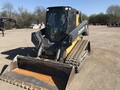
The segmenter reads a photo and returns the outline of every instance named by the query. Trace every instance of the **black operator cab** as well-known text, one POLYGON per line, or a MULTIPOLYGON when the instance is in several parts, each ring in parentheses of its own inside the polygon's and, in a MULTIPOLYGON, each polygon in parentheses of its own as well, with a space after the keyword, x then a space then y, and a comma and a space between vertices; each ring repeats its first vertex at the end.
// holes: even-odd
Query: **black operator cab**
POLYGON ((47 39, 48 38, 50 42, 58 42, 64 39, 72 30, 76 28, 76 16, 78 13, 78 11, 77 10, 72 8, 68 6, 62 6, 60 7, 51 7, 47 8, 46 19, 46 31, 45 35, 47 39))

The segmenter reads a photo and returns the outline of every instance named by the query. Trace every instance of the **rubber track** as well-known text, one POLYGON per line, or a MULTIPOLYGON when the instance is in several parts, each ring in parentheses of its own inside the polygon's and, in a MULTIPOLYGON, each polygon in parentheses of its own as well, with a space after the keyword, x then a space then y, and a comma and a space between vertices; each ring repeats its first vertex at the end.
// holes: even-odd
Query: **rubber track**
POLYGON ((67 56, 66 61, 78 61, 82 58, 82 54, 83 56, 86 51, 87 50, 85 50, 88 44, 88 40, 80 40, 80 42, 79 40, 73 49, 72 49, 71 53, 67 56))

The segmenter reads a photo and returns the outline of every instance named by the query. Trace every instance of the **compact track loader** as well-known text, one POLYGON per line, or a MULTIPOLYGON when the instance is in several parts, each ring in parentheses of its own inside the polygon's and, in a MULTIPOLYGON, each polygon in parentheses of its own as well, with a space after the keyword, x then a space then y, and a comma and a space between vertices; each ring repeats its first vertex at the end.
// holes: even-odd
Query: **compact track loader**
POLYGON ((90 45, 90 41, 82 39, 84 35, 85 36, 89 35, 88 27, 88 23, 87 20, 83 21, 81 17, 81 13, 75 9, 72 8, 68 6, 62 6, 60 7, 51 7, 47 8, 46 17, 46 27, 43 29, 36 32, 33 32, 32 35, 31 39, 34 45, 35 45, 35 49, 37 53, 36 58, 23 56, 16 56, 12 63, 8 67, 2 74, 0 78, 2 80, 9 83, 22 87, 26 89, 35 90, 68 90, 70 84, 74 77, 75 73, 78 73, 86 60, 85 58, 87 54, 91 51, 90 45))

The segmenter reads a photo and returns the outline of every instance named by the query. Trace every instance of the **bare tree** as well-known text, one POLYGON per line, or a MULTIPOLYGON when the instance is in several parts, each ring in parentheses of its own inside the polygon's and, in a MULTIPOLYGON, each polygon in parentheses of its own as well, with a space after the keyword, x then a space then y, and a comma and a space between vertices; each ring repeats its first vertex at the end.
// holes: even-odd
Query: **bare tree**
POLYGON ((12 16, 13 14, 13 5, 9 2, 7 2, 3 4, 2 9, 2 16, 5 16, 10 18, 14 17, 12 16))
POLYGON ((113 5, 109 7, 108 7, 107 11, 106 11, 109 16, 109 22, 112 23, 120 23, 120 6, 118 5, 113 5))
POLYGON ((36 22, 38 23, 45 22, 46 13, 46 9, 44 7, 38 6, 37 6, 34 12, 36 16, 38 21, 36 22))
POLYGON ((36 19, 35 15, 27 10, 28 9, 22 8, 24 7, 20 7, 18 8, 17 19, 17 28, 28 28, 32 23, 36 23, 37 22, 36 19))
POLYGON ((108 6, 107 12, 108 14, 115 15, 120 15, 120 6, 118 5, 113 5, 109 7, 108 6))

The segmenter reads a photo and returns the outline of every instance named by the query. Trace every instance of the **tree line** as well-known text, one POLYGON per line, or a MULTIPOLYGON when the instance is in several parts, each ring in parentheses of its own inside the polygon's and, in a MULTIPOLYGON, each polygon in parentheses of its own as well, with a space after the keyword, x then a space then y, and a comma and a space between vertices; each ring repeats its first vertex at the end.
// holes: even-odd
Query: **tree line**
MULTIPOLYGON (((26 28, 30 27, 31 24, 39 24, 43 22, 44 23, 45 23, 46 9, 45 8, 41 6, 37 6, 33 12, 31 12, 26 9, 22 7, 18 7, 16 11, 13 6, 10 2, 6 2, 8 3, 4 3, 1 9, 0 13, 0 17, 8 17, 16 20, 16 22, 17 22, 15 27, 18 28, 26 28)), ((10 28, 10 26, 11 26, 9 22, 6 22, 5 25, 6 28, 10 28)))
MULTIPOLYGON (((1 9, 0 13, 0 17, 8 17, 16 20, 17 24, 16 23, 16 28, 26 28, 30 27, 31 24, 39 24, 43 22, 44 24, 45 22, 46 14, 46 10, 45 8, 41 6, 37 6, 34 11, 31 12, 26 9, 22 7, 18 7, 16 11, 13 6, 10 2, 6 2, 8 3, 4 3, 1 9)), ((82 15, 84 21, 86 18, 89 22, 89 24, 96 25, 104 25, 117 23, 120 24, 120 6, 118 5, 112 5, 106 10, 106 14, 103 13, 95 14, 90 15, 89 17, 85 14, 82 15)), ((6 28, 10 28, 10 26, 11 26, 9 22, 5 24, 6 28)))
POLYGON ((89 17, 89 23, 93 25, 105 25, 112 24, 110 25, 115 24, 119 24, 120 27, 120 6, 118 5, 110 5, 112 6, 108 7, 107 11, 106 9, 106 14, 101 13, 99 14, 94 14, 90 16, 89 17))

